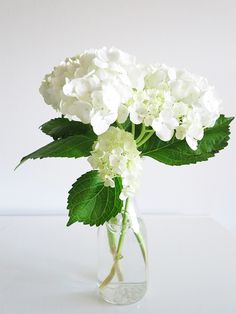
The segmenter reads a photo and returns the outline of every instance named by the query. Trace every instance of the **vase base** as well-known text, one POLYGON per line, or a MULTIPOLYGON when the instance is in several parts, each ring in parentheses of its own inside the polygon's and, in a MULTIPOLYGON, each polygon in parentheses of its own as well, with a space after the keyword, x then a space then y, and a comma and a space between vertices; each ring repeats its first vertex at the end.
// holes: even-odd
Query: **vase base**
POLYGON ((142 282, 140 283, 112 283, 101 289, 99 289, 100 296, 107 302, 112 304, 123 305, 131 304, 137 302, 141 299, 142 299, 146 292, 147 286, 146 282, 142 282))

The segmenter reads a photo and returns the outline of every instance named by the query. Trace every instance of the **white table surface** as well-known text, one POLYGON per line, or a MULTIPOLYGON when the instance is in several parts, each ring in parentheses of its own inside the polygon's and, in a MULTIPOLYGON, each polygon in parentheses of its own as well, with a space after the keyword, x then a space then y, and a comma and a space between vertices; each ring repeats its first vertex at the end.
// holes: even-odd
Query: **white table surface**
POLYGON ((186 314, 236 314, 236 238, 212 219, 201 217, 156 216, 148 215, 144 217, 148 230, 150 274, 149 290, 145 298, 137 304, 126 306, 116 306, 108 304, 99 299, 96 293, 96 229, 77 224, 66 229, 65 225, 67 218, 62 216, 0 217, 0 314, 42 314, 105 313, 186 314))

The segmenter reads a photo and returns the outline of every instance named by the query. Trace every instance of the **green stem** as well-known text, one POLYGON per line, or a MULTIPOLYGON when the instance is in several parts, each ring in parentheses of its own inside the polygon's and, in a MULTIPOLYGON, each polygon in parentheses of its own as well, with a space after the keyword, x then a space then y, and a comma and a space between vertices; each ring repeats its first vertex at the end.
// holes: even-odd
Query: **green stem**
POLYGON ((134 139, 135 137, 135 125, 136 124, 132 123, 132 132, 134 139))
POLYGON ((146 129, 144 124, 142 124, 142 126, 140 134, 136 140, 137 145, 141 139, 142 141, 142 139, 146 132, 146 129))
POLYGON ((156 131, 151 131, 150 133, 150 130, 146 136, 145 136, 137 143, 137 147, 139 147, 145 143, 154 133, 156 131))
POLYGON ((103 282, 101 284, 99 288, 102 289, 106 287, 110 282, 113 278, 115 274, 118 262, 122 257, 121 253, 124 240, 126 231, 126 228, 128 220, 128 215, 127 211, 128 205, 128 200, 127 198, 125 205, 122 222, 121 232, 117 248, 115 257, 114 258, 114 262, 110 272, 103 282))
POLYGON ((124 129, 123 128, 122 124, 116 121, 117 125, 120 129, 124 129))
POLYGON ((122 258, 121 252, 125 236, 126 232, 126 228, 128 220, 128 215, 127 211, 128 203, 128 199, 127 199, 125 204, 125 208, 124 210, 122 224, 121 233, 118 244, 117 249, 116 255, 116 259, 118 260, 122 258))
MULTIPOLYGON (((126 200, 125 208, 123 213, 123 217, 122 224, 121 232, 117 248, 116 253, 114 257, 114 262, 111 269, 109 274, 108 275, 101 284, 99 288, 102 289, 106 287, 112 280, 117 272, 117 266, 119 262, 119 261, 122 257, 121 252, 125 236, 128 219, 128 214, 127 210, 128 206, 128 200, 126 200)), ((145 264, 147 263, 147 252, 145 242, 140 232, 134 232, 134 234, 139 244, 142 254, 145 264)))
MULTIPOLYGON (((114 262, 115 261, 116 253, 116 238, 114 234, 109 228, 107 225, 107 233, 109 245, 111 253, 113 257, 114 262)), ((116 273, 119 281, 123 281, 123 276, 119 266, 119 263, 117 263, 115 270, 116 273)))

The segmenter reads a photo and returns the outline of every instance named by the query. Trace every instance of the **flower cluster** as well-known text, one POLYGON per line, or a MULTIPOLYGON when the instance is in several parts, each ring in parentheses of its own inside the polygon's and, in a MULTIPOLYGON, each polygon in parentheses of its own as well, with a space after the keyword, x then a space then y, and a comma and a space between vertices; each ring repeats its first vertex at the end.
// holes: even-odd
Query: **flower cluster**
POLYGON ((55 67, 52 73, 46 76, 39 90, 43 96, 46 103, 51 105, 65 115, 79 118, 83 123, 91 123, 95 133, 99 135, 105 132, 109 127, 113 123, 117 120, 121 123, 125 121, 128 115, 127 107, 123 105, 132 97, 134 89, 143 88, 144 82, 142 71, 136 64, 135 58, 115 48, 104 48, 100 49, 93 49, 86 51, 79 56, 67 60, 57 67, 55 67))
POLYGON ((123 188, 119 198, 124 200, 134 194, 137 187, 138 178, 141 170, 141 162, 140 153, 136 147, 136 143, 131 133, 130 133, 118 128, 110 127, 108 131, 98 136, 98 140, 94 143, 93 150, 88 160, 91 165, 94 169, 98 170, 101 177, 104 182, 104 185, 114 187, 114 177, 121 177, 123 188))
POLYGON ((155 131, 157 136, 164 141, 169 141, 175 133, 176 138, 182 140, 185 138, 188 144, 193 150, 197 150, 197 141, 203 138, 205 128, 214 126, 215 122, 220 115, 219 106, 220 102, 214 94, 214 88, 208 85, 207 80, 192 74, 184 70, 178 70, 162 65, 157 65, 148 67, 145 77, 145 85, 143 90, 135 91, 132 100, 128 103, 131 121, 136 124, 143 123, 148 127, 152 127, 155 131))
POLYGON ((130 120, 135 124, 143 123, 147 127, 153 129, 158 137, 164 141, 168 141, 174 136, 181 140, 185 139, 192 149, 196 151, 198 141, 203 138, 205 128, 212 127, 219 116, 219 108, 220 102, 215 95, 213 87, 209 86, 207 80, 192 74, 184 70, 180 70, 161 65, 144 66, 136 63, 135 58, 115 48, 103 48, 86 51, 80 55, 66 60, 45 77, 40 88, 41 93, 46 103, 51 105, 57 110, 68 117, 77 118, 82 122, 91 124, 95 133, 99 135, 107 131, 115 121, 123 124, 130 115, 130 120))
POLYGON ((44 99, 45 102, 53 107, 56 111, 61 111, 64 103, 72 103, 72 98, 68 97, 64 94, 63 89, 65 82, 73 78, 75 73, 79 66, 79 61, 77 57, 68 58, 59 65, 60 66, 54 67, 53 71, 45 76, 42 82, 39 90, 44 99))

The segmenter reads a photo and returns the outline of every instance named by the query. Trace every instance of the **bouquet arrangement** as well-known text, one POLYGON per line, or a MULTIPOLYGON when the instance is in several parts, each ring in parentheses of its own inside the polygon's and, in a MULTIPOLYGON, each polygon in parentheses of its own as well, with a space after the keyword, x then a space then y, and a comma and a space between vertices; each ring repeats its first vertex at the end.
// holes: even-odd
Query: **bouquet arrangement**
MULTIPOLYGON (((41 126, 41 131, 48 135, 52 138, 52 142, 47 145, 24 157, 21 162, 31 159, 53 157, 64 157, 71 158, 88 157, 92 170, 82 175, 73 185, 69 192, 68 201, 69 219, 68 226, 76 222, 99 226, 121 213, 123 228, 129 221, 135 233, 145 260, 146 260, 145 246, 139 231, 134 211, 129 211, 128 203, 137 190, 143 157, 150 157, 162 163, 173 166, 192 164, 202 161, 206 161, 227 146, 230 133, 229 126, 233 118, 228 118, 221 114, 221 102, 216 95, 213 87, 209 85, 205 78, 192 74, 185 70, 178 69, 161 64, 146 65, 137 63, 136 58, 115 48, 89 49, 81 54, 67 59, 53 69, 51 73, 45 76, 40 87, 40 92, 46 103, 54 108, 61 116, 47 122, 41 126)), ((124 234, 122 232, 120 240, 115 250, 114 265, 120 259, 124 234)), ((114 273, 114 266, 112 271, 102 285, 106 285, 114 273)))

